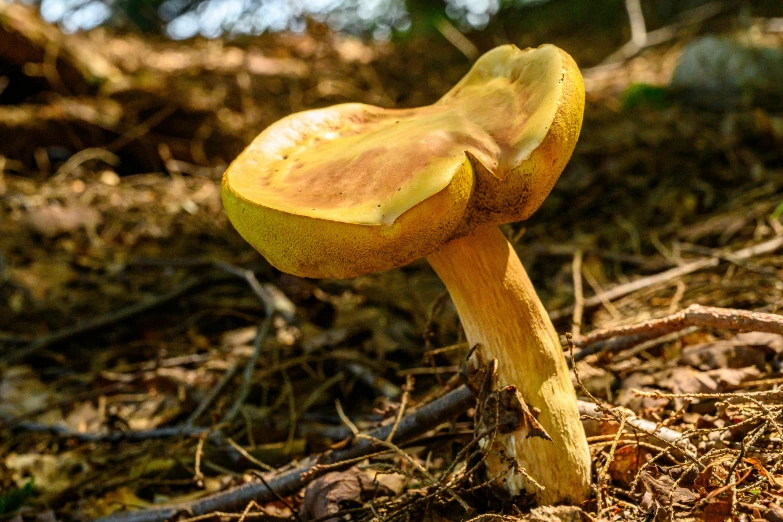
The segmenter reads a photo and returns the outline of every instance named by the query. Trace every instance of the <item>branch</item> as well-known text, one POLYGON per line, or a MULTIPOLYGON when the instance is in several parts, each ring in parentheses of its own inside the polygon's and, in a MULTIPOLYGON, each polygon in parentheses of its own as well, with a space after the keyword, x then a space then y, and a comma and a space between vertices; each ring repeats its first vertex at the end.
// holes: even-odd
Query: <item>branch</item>
POLYGON ((734 309, 707 307, 695 304, 684 310, 666 317, 626 326, 597 330, 574 341, 574 346, 581 350, 574 354, 574 361, 579 361, 592 354, 602 350, 619 351, 649 340, 691 327, 709 327, 744 332, 754 331, 779 334, 783 335, 783 316, 774 314, 734 309))
MULTIPOLYGON (((585 309, 591 308, 600 305, 604 301, 611 301, 645 288, 670 281, 689 274, 708 268, 718 266, 722 259, 718 256, 696 260, 657 274, 637 279, 628 283, 616 286, 606 291, 602 294, 585 299, 583 305, 585 309)), ((772 253, 783 246, 783 237, 777 237, 768 241, 730 253, 731 260, 738 261, 745 260, 759 255, 772 253)), ((575 306, 570 306, 550 313, 550 318, 554 321, 572 314, 575 306)))
MULTIPOLYGON (((225 511, 244 508, 249 502, 254 501, 260 504, 293 494, 329 470, 335 469, 333 465, 363 456, 382 449, 381 445, 374 439, 385 440, 394 428, 391 424, 371 431, 367 435, 373 439, 360 438, 350 447, 329 452, 306 459, 302 464, 289 470, 268 475, 265 481, 247 483, 223 492, 217 493, 198 500, 162 508, 125 512, 101 518, 97 522, 162 522, 182 513, 192 516, 198 516, 219 511, 225 511)), ((397 426, 395 438, 397 442, 409 440, 426 432, 466 411, 475 404, 475 397, 465 385, 403 417, 397 426)))
POLYGON ((625 6, 629 19, 631 31, 631 42, 638 48, 642 48, 645 44, 647 40, 647 32, 645 20, 640 0, 625 0, 625 6))
POLYGON ((584 300, 582 278, 582 272, 583 252, 578 249, 574 254, 572 263, 573 283, 575 301, 572 318, 572 335, 576 337, 580 336, 583 319, 584 306, 584 300))

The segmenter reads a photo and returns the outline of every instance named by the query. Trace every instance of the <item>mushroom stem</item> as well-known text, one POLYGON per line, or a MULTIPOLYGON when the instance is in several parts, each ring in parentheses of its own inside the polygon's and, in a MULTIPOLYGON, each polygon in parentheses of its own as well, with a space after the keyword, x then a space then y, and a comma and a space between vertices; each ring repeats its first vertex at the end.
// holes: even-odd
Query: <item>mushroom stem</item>
POLYGON ((540 489, 519 473, 509 472, 500 479, 509 493, 514 496, 526 491, 534 495, 539 504, 551 504, 565 502, 579 503, 589 496, 590 470, 590 454, 579 414, 576 396, 559 340, 553 325, 514 249, 497 227, 478 229, 468 236, 451 241, 426 258, 446 286, 457 309, 469 343, 479 345, 479 352, 484 360, 498 359, 498 385, 515 385, 528 405, 540 410, 538 420, 552 438, 552 442, 537 438, 525 438, 520 434, 499 435, 486 460, 488 476, 498 476, 509 465, 500 458, 501 451, 516 461, 544 490, 540 489))

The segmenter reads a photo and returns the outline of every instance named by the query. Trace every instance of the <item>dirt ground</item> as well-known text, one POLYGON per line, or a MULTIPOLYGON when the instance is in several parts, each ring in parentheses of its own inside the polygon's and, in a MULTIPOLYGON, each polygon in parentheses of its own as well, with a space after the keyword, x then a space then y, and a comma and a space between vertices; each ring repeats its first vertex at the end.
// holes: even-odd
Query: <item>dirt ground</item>
MULTIPOLYGON (((394 44, 367 44, 313 24, 305 35, 277 35, 237 41, 162 42, 103 32, 68 37, 40 24, 19 6, 2 6, 0 20, 2 66, 10 89, 0 94, 0 518, 13 521, 90 520, 124 511, 190 501, 269 477, 330 448, 348 435, 335 407, 336 399, 359 429, 371 429, 403 410, 427 403, 457 381, 468 349, 446 290, 425 262, 350 280, 304 280, 275 271, 233 231, 222 211, 219 182, 227 163, 264 127, 291 112, 353 100, 384 106, 417 106, 433 102, 466 72, 471 62, 444 38, 394 44)), ((731 318, 705 326, 690 322, 657 338, 613 347, 591 345, 590 332, 650 321, 699 305, 777 314, 783 304, 783 115, 761 107, 718 109, 636 95, 635 84, 666 85, 685 44, 701 30, 696 28, 624 61, 599 66, 566 39, 559 41, 584 67, 588 103, 581 138, 571 162, 542 208, 529 221, 505 226, 560 334, 575 334, 579 398, 605 405, 604 420, 585 420, 593 459, 593 498, 582 506, 531 517, 527 499, 510 502, 485 481, 474 455, 459 451, 474 437, 474 408, 433 427, 398 451, 382 452, 337 468, 293 495, 221 510, 211 518, 410 520, 783 520, 783 337, 770 328, 742 328, 731 318), (645 419, 682 435, 677 442, 642 432, 630 419, 645 419)), ((783 36, 757 19, 743 33, 783 48, 783 36)), ((723 21, 711 30, 736 31, 723 21)))

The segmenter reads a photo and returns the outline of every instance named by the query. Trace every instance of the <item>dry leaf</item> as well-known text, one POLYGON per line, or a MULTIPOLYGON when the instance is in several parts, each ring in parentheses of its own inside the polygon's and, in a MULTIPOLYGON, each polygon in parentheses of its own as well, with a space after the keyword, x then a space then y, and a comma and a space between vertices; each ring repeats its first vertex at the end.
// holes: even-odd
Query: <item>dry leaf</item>
POLYGON ((751 457, 743 459, 744 462, 749 464, 753 466, 758 472, 769 480, 773 484, 779 487, 783 487, 783 476, 773 476, 764 466, 757 458, 751 457))
POLYGON ((707 372, 709 376, 715 379, 721 390, 726 390, 736 388, 743 382, 760 378, 762 373, 758 368, 754 366, 743 368, 720 368, 707 372))
MULTIPOLYGON (((54 400, 54 394, 51 387, 46 385, 38 379, 37 374, 29 366, 13 366, 3 372, 0 382, 0 412, 17 417, 41 409, 54 400)), ((49 412, 45 417, 46 422, 53 422, 62 418, 59 410, 49 412)))
POLYGON ((680 487, 675 485, 675 481, 667 475, 663 474, 655 478, 650 472, 642 471, 640 477, 645 489, 652 497, 653 502, 659 507, 668 506, 677 503, 690 504, 695 502, 699 499, 699 495, 686 488, 680 487))
POLYGON ((706 493, 706 492, 712 485, 712 481, 714 474, 714 465, 708 465, 700 474, 694 483, 693 488, 697 491, 706 493))
POLYGON ((731 503, 724 501, 718 501, 716 502, 712 502, 706 505, 703 511, 703 518, 704 522, 723 522, 732 520, 732 514, 731 503))
POLYGON ((77 204, 63 206, 58 203, 53 203, 48 205, 30 209, 23 219, 23 224, 31 230, 46 237, 53 237, 65 233, 71 233, 83 228, 89 231, 94 231, 102 222, 102 216, 95 208, 77 204))
POLYGON ((687 394, 698 393, 709 393, 718 391, 718 386, 715 380, 706 373, 695 370, 689 367, 677 367, 670 370, 668 378, 665 378, 660 381, 660 386, 670 390, 675 393, 683 393, 687 394))
POLYGON ((368 471, 368 475, 372 478, 373 481, 381 485, 382 487, 387 488, 395 495, 400 494, 403 490, 406 484, 410 481, 409 477, 403 474, 394 472, 382 472, 368 471))
MULTIPOLYGON (((343 509, 362 506, 363 501, 374 496, 387 495, 391 492, 376 483, 364 472, 355 467, 346 471, 329 473, 315 480, 306 488, 303 508, 300 514, 304 520, 319 518, 337 513, 343 509)), ((341 518, 335 517, 327 520, 329 522, 338 522, 341 518)))
POLYGON ((608 472, 614 482, 627 488, 633 481, 642 465, 643 465, 652 458, 650 452, 644 448, 628 445, 618 448, 615 452, 614 457, 609 466, 608 472))
POLYGON ((776 334, 757 332, 738 333, 733 339, 688 346, 683 349, 681 362, 699 369, 705 370, 723 368, 742 368, 750 366, 754 366, 761 370, 765 369, 767 356, 783 352, 783 336, 776 334))

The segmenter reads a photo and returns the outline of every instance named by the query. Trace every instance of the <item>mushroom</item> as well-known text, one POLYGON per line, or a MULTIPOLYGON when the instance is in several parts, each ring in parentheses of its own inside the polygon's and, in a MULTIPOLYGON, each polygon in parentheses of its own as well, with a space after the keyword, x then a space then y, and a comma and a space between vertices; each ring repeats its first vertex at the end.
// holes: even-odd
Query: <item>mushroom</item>
POLYGON ((541 504, 584 501, 589 493, 590 457, 578 410, 576 396, 556 332, 515 251, 497 225, 528 218, 543 202, 572 154, 581 128, 584 106, 584 86, 578 68, 569 55, 552 44, 525 50, 505 44, 482 55, 463 79, 433 105, 410 109, 386 109, 355 103, 296 113, 280 120, 264 130, 230 166, 223 177, 223 200, 226 213, 239 234, 281 271, 305 277, 348 278, 375 271, 393 269, 424 256, 447 287, 461 319, 468 341, 476 345, 483 360, 498 359, 498 384, 516 386, 526 403, 540 411, 538 419, 553 441, 513 434, 498 436, 486 459, 488 473, 513 496, 528 491, 541 504), (526 471, 509 470, 509 456, 526 471))

